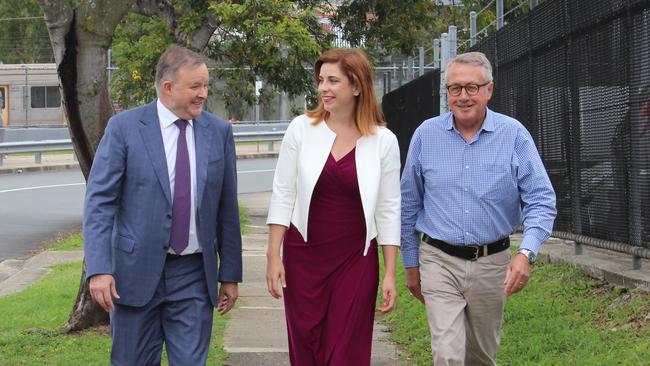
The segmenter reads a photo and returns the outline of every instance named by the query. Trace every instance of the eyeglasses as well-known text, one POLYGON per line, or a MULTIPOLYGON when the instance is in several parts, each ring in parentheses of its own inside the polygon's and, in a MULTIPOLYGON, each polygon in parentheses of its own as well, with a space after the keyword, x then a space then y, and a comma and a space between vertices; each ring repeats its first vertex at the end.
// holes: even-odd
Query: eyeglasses
POLYGON ((451 84, 453 85, 446 85, 446 88, 449 94, 450 95, 455 97, 461 95, 463 88, 469 96, 477 95, 481 87, 488 85, 492 81, 489 81, 483 84, 476 84, 472 83, 465 85, 451 84))

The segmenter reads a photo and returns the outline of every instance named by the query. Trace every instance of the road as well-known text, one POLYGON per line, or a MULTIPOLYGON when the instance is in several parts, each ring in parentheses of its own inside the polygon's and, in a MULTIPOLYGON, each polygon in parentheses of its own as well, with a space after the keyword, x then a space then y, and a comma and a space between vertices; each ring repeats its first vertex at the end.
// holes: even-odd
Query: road
MULTIPOLYGON (((29 173, 14 175, 0 175, 0 261, 10 258, 18 258, 28 255, 42 246, 43 242, 52 238, 59 234, 79 229, 81 225, 85 187, 84 179, 79 170, 29 173)), ((240 193, 259 192, 271 190, 276 159, 244 159, 237 162, 238 174, 238 189, 240 193)))

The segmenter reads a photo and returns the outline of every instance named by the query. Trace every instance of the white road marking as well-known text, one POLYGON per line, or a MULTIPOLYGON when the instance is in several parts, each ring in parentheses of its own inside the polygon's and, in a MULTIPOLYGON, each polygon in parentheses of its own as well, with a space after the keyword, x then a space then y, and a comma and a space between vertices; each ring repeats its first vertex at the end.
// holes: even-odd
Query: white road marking
MULTIPOLYGON (((26 187, 11 189, 4 190, 0 190, 0 193, 7 193, 23 191, 42 189, 55 188, 73 186, 85 185, 87 183, 83 182, 81 183, 62 184, 54 185, 37 186, 31 187, 26 187)), ((276 169, 267 169, 263 170, 257 170, 239 171, 236 173, 240 174, 263 173, 274 172, 276 169)))
POLYGON ((224 348, 227 353, 284 353, 289 352, 287 348, 263 347, 230 347, 224 345, 224 348))
POLYGON ((84 182, 80 183, 63 184, 53 185, 39 186, 29 187, 25 187, 12 189, 4 190, 0 190, 0 193, 6 193, 22 191, 35 190, 40 189, 55 188, 73 186, 85 185, 87 183, 84 182))
POLYGON ((273 172, 276 170, 274 169, 266 169, 264 170, 255 170, 243 171, 239 171, 236 173, 240 174, 257 173, 262 173, 273 172))

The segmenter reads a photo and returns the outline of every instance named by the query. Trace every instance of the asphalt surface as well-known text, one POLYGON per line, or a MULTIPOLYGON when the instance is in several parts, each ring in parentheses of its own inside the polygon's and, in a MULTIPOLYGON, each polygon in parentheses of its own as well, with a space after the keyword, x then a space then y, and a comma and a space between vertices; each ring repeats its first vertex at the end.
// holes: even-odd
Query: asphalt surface
MULTIPOLYGON (((69 170, 30 172, 0 175, 0 237, 0 261, 12 258, 20 258, 32 254, 42 246, 43 242, 63 233, 79 229, 82 221, 83 199, 85 192, 84 177, 78 169, 69 170)), ((243 193, 270 191, 276 162, 276 158, 263 158, 261 159, 241 159, 237 161, 238 175, 238 192, 243 193)))
POLYGON ((26 173, 15 175, 5 175, 0 178, 0 241, 0 261, 10 258, 22 257, 30 254, 41 246, 42 242, 50 239, 60 233, 68 232, 79 228, 82 220, 83 198, 85 191, 85 186, 82 175, 78 169, 62 171, 26 173))

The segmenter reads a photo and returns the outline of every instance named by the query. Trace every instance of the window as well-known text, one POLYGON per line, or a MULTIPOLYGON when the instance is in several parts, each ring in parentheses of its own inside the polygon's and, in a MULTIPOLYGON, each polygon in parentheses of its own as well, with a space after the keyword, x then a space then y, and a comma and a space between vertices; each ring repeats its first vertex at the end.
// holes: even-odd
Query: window
POLYGON ((60 107, 61 103, 61 98, 58 86, 39 86, 35 87, 31 87, 31 108, 56 108, 60 107))

